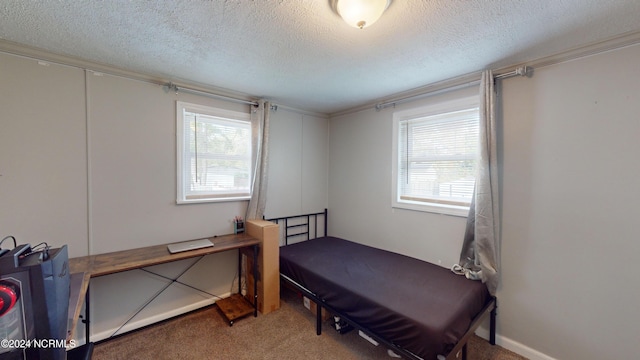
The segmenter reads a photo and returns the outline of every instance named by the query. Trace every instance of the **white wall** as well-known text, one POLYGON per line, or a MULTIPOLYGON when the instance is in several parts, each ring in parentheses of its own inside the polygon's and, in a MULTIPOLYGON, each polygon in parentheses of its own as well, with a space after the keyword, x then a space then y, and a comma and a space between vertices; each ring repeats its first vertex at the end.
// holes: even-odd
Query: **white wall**
MULTIPOLYGON (((640 193, 637 184, 640 173, 640 104, 637 65, 640 61, 640 44, 568 62, 536 69, 533 78, 513 78, 502 81, 501 113, 499 137, 502 209, 502 284, 498 291, 498 342, 532 359, 625 359, 634 353, 640 328, 640 311, 637 305, 640 293, 635 271, 640 245, 634 226, 639 214, 640 193)), ((368 110, 330 120, 329 197, 331 234, 394 250, 448 267, 457 261, 464 231, 464 219, 424 213, 391 209, 391 124, 393 108, 379 112, 368 110)), ((399 106, 396 110, 446 98, 450 94, 399 106)))
MULTIPOLYGON (((270 219, 302 214, 306 214, 322 212, 328 205, 328 118, 286 108, 278 107, 277 116, 272 116, 270 124, 270 144, 276 144, 270 147, 270 165, 269 184, 267 194, 268 201, 265 211, 265 217, 270 219)), ((310 218, 310 226, 305 228, 311 237, 315 235, 322 236, 323 219, 318 216, 318 227, 310 218)), ((285 238, 285 223, 280 221, 280 244, 302 240, 306 237, 285 238)), ((300 229, 296 233, 304 231, 300 229)))
MULTIPOLYGON (((177 100, 249 112, 249 106, 193 95, 164 91, 161 86, 117 76, 95 73, 74 67, 54 64, 41 65, 36 60, 0 53, 0 178, 0 236, 15 235, 19 243, 36 244, 44 240, 54 247, 68 244, 70 257, 109 252, 229 233, 233 232, 232 218, 245 213, 247 201, 198 204, 176 205, 175 104, 177 100)), ((138 270, 93 279, 91 283, 92 340, 95 341, 206 305, 237 290, 237 251, 208 256, 197 262, 193 259, 147 268, 150 272, 138 270), (175 283, 153 300, 154 296, 172 282, 162 277, 174 278, 180 275, 180 281, 215 296, 175 283)), ((327 119, 311 114, 301 114, 284 109, 272 112, 272 135, 277 141, 271 141, 271 168, 268 208, 282 212, 273 216, 297 213, 304 209, 324 209, 327 204, 327 119), (315 176, 317 171, 321 172, 314 186, 302 185, 301 181, 315 176), (292 170, 286 161, 294 153, 300 157, 292 170), (298 199, 290 203, 283 203, 278 199, 298 199), (290 149, 290 142, 295 142, 299 146, 290 149)), ((84 332, 77 331, 82 342, 84 332)))
POLYGON ((91 233, 90 244, 92 253, 100 253, 171 242, 177 239, 191 239, 233 232, 232 218, 237 215, 243 216, 247 202, 232 202, 176 205, 176 100, 191 102, 245 112, 250 112, 249 106, 236 104, 185 94, 165 93, 160 86, 115 76, 99 75, 87 72, 89 146, 91 233))
POLYGON ((510 338, 559 359, 623 358, 634 352, 640 329, 640 311, 637 306, 640 293, 634 265, 640 246, 634 226, 639 214, 640 192, 637 185, 640 174, 640 115, 640 83, 634 73, 640 60, 640 46, 634 46, 537 70, 533 79, 520 79, 504 82, 503 189, 503 259, 505 268, 501 298, 501 331, 510 338))
POLYGON ((86 255, 88 250, 87 185, 86 128, 84 102, 84 72, 78 69, 53 65, 40 64, 36 61, 0 54, 0 237, 14 235, 19 243, 29 243, 34 246, 43 241, 56 248, 68 242, 75 245, 69 249, 70 256, 86 255))
POLYGON ((269 218, 280 217, 323 211, 327 207, 328 197, 327 193, 328 185, 328 119, 324 117, 280 107, 272 115, 270 125, 270 144, 269 183, 267 195, 268 200, 264 215, 269 218))
POLYGON ((415 106, 421 106, 441 101, 451 100, 457 96, 464 97, 479 93, 477 88, 469 88, 464 90, 435 97, 411 104, 406 104, 380 111, 372 109, 330 120, 330 129, 329 234, 339 236, 422 259, 445 266, 457 261, 463 237, 466 218, 391 208, 392 194, 391 176, 392 113, 415 106), (447 239, 441 242, 433 242, 432 239, 447 239))

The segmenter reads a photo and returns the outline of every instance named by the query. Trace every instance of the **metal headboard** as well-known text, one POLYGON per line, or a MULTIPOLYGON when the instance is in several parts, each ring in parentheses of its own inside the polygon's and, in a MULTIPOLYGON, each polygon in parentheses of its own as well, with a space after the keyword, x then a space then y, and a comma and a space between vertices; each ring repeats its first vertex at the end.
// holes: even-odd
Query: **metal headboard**
POLYGON ((288 245, 290 239, 304 236, 308 241, 311 237, 311 233, 313 233, 313 238, 318 238, 318 225, 321 217, 323 222, 322 225, 323 232, 320 236, 327 236, 328 210, 325 208, 323 212, 305 214, 275 218, 265 218, 265 220, 273 222, 277 224, 283 224, 281 231, 282 238, 284 239, 284 245, 288 245))

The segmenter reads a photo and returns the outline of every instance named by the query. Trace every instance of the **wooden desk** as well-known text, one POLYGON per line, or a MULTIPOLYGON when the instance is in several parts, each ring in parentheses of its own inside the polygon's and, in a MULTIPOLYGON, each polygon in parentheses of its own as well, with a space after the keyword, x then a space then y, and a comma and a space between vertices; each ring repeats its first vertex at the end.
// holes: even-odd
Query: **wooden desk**
MULTIPOLYGON (((237 249, 254 248, 254 254, 258 254, 258 247, 262 240, 243 234, 232 234, 209 238, 215 245, 212 247, 187 251, 174 254, 168 253, 167 244, 81 257, 69 258, 69 266, 75 285, 77 296, 85 299, 85 320, 86 342, 90 343, 89 294, 89 283, 91 278, 165 263, 237 249)), ((82 306, 83 301, 77 301, 76 307, 72 313, 74 317, 69 338, 73 337, 82 306)), ((254 283, 253 304, 257 304, 257 288, 254 283)), ((254 277, 257 278, 257 268, 254 267, 254 277)), ((254 316, 257 316, 257 307, 254 306, 254 316)), ((238 268, 241 275, 241 261, 239 261, 238 268)), ((241 284, 239 280, 239 294, 241 291, 241 284)), ((239 257, 243 256, 239 251, 239 257)))

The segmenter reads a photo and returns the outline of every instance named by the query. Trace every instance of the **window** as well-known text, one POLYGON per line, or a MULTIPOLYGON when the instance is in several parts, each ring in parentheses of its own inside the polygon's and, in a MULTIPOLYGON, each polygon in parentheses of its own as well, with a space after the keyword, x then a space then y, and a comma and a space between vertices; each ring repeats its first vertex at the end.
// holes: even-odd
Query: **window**
POLYGON ((393 120, 393 195, 393 207, 403 208, 454 215, 467 216, 474 189, 477 159, 479 152, 479 110, 477 96, 453 102, 395 113, 393 120))
POLYGON ((249 114, 236 112, 181 102, 177 102, 177 203, 185 203, 219 201, 242 200, 250 198, 252 159, 252 128, 249 114))

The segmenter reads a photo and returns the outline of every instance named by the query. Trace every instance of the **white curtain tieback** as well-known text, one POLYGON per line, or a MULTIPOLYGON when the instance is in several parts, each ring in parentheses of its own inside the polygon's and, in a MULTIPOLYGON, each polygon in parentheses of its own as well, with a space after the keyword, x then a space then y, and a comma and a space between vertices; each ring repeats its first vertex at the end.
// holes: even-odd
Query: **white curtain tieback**
POLYGON ((481 280, 481 270, 479 271, 473 271, 469 269, 467 269, 458 264, 454 264, 451 269, 452 272, 458 275, 464 275, 467 279, 474 280, 481 280))

